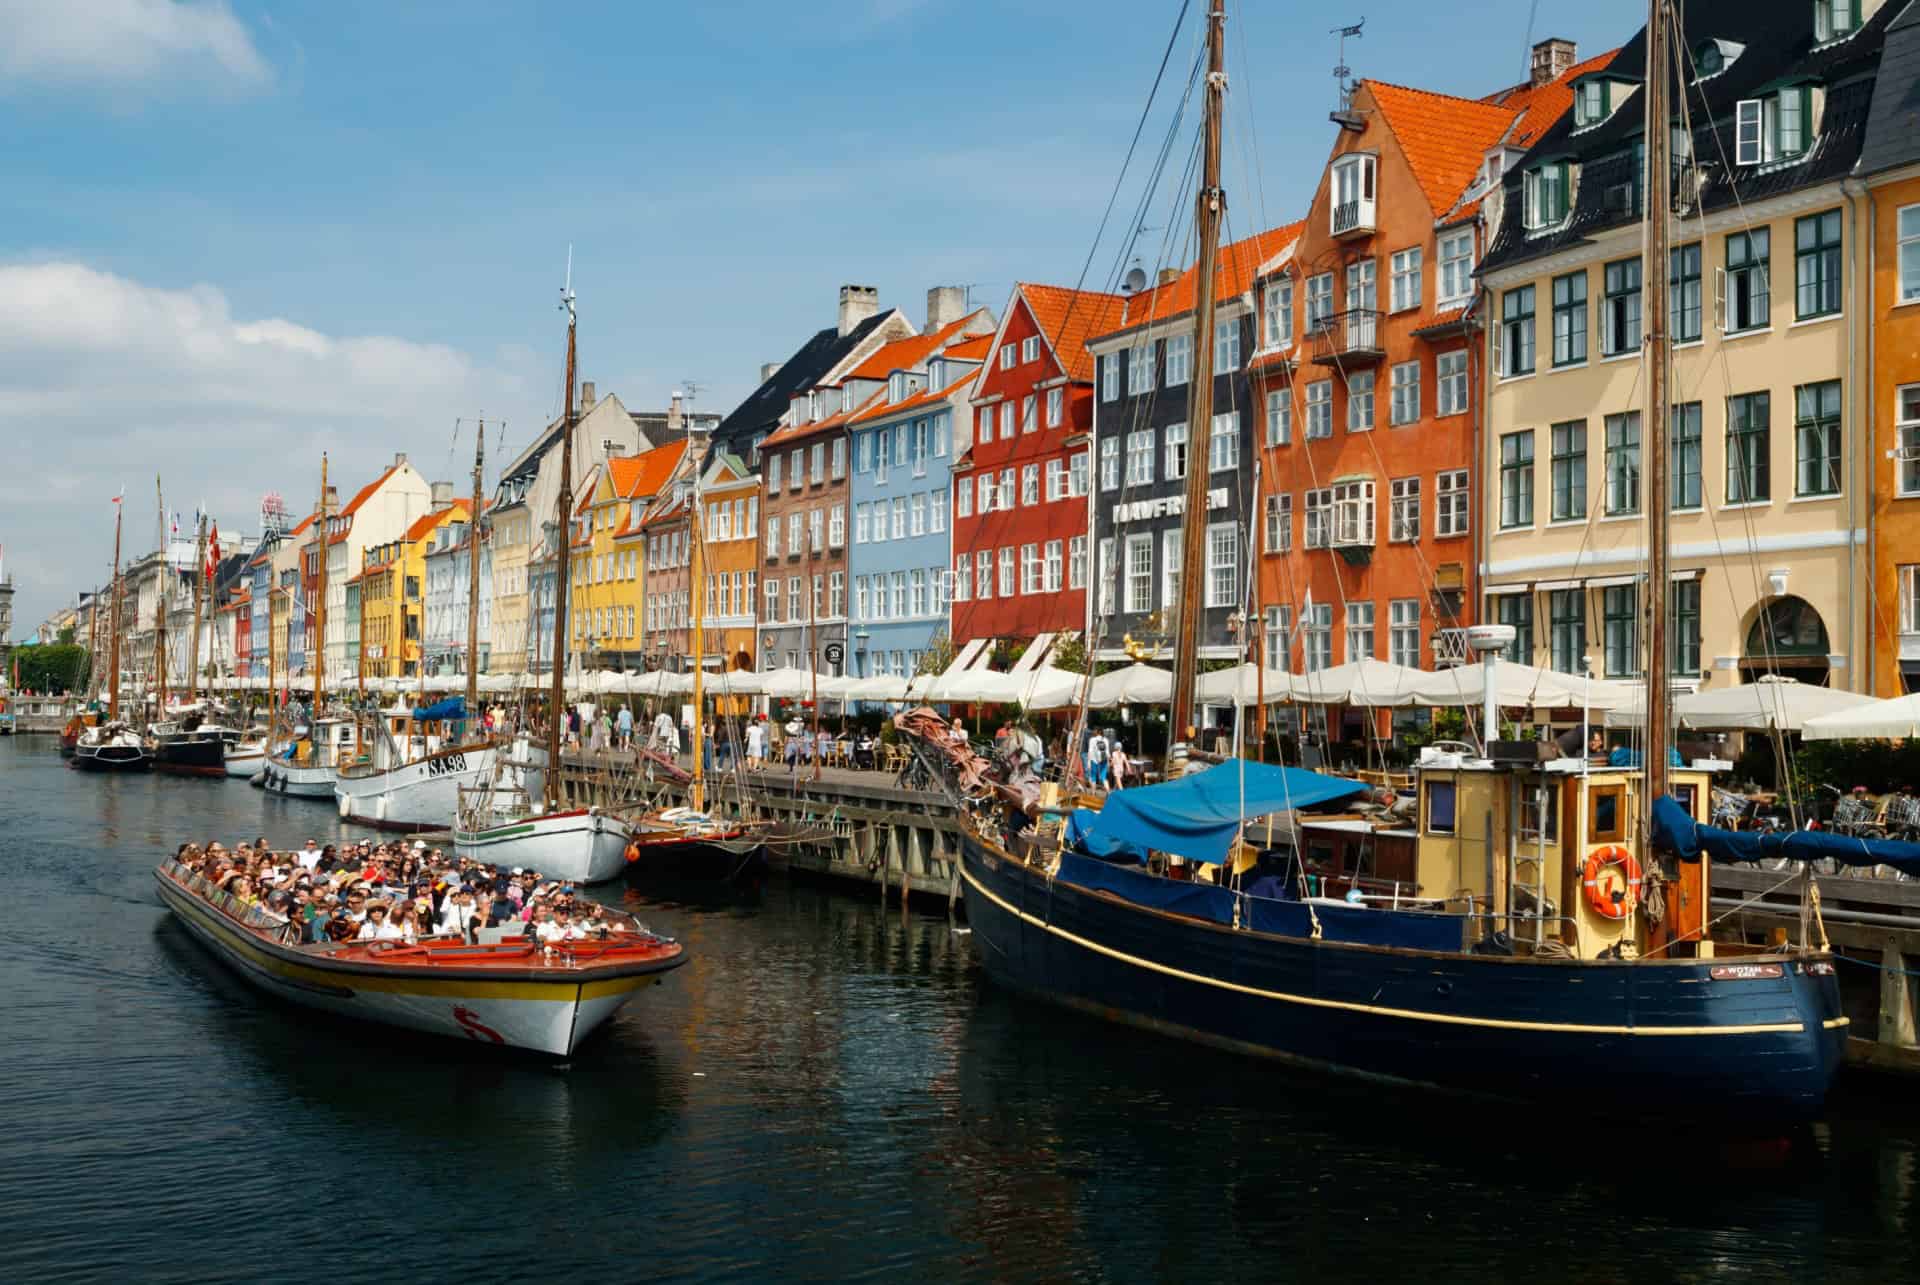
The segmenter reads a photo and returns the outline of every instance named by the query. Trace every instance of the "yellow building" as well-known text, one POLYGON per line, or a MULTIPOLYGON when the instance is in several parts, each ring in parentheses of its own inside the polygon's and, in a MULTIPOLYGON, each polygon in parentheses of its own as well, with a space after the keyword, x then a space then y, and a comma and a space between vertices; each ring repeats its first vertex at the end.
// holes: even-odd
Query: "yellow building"
POLYGON ((574 624, 570 645, 583 667, 632 671, 642 667, 644 616, 642 609, 643 551, 637 538, 639 513, 680 471, 686 449, 685 439, 635 454, 610 456, 604 467, 595 469, 582 515, 585 520, 585 531, 575 531, 569 608, 574 624))
POLYGON ((360 633, 362 661, 366 678, 409 678, 419 675, 425 557, 435 531, 447 521, 465 521, 470 503, 460 499, 423 515, 409 526, 401 538, 368 548, 364 555, 364 569, 355 579, 360 586, 360 633))
MULTIPOLYGON (((1671 350, 1670 494, 1648 497, 1643 479, 1641 412, 1649 379, 1643 357, 1641 183, 1638 80, 1602 73, 1575 87, 1576 106, 1486 201, 1500 228, 1481 271, 1489 375, 1477 476, 1486 620, 1516 627, 1514 659, 1614 679, 1645 673, 1647 505, 1669 506, 1671 561, 1669 670, 1676 688, 1736 685, 1770 671, 1846 689, 1864 684, 1869 647, 1868 461, 1861 417, 1867 307, 1864 201, 1838 178, 1860 138, 1847 124, 1873 79, 1811 91, 1792 65, 1793 49, 1749 45, 1739 57, 1746 86, 1765 63, 1781 78, 1762 97, 1695 108, 1696 137, 1675 129, 1679 159, 1671 262, 1652 269, 1668 273, 1671 350), (1735 159, 1704 178, 1684 162, 1689 145, 1697 156, 1735 159), (1775 123, 1735 140, 1735 114, 1775 123)), ((1690 91, 1711 97, 1734 92, 1709 76, 1690 91)))

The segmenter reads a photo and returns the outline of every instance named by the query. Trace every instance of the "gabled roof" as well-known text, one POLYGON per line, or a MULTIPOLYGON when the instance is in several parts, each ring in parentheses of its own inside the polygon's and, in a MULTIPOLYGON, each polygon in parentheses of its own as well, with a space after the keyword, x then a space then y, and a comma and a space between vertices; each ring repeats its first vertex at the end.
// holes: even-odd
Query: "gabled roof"
POLYGON ((688 442, 682 439, 630 456, 613 456, 607 462, 610 485, 616 499, 625 500, 655 496, 673 477, 686 453, 688 442))
POLYGON ((458 516, 463 519, 467 516, 469 501, 464 499, 455 499, 447 509, 433 509, 416 519, 408 528, 404 536, 406 542, 411 543, 420 540, 457 512, 458 516))
MULTIPOLYGON (((1262 265, 1283 253, 1298 240, 1305 221, 1295 221, 1221 246, 1215 280, 1215 302, 1233 298, 1249 290, 1262 265)), ((1143 290, 1126 299, 1120 317, 1110 329, 1092 334, 1091 339, 1099 339, 1193 312, 1196 305, 1199 273, 1196 263, 1170 283, 1143 290)))
POLYGON ((980 309, 947 324, 935 332, 903 338, 883 345, 844 378, 851 379, 885 379, 895 370, 913 369, 957 336, 966 325, 978 316, 980 309))
POLYGON ((978 372, 971 370, 941 388, 925 388, 906 398, 891 404, 876 404, 870 400, 866 408, 855 412, 848 422, 852 424, 874 422, 944 401, 970 384, 978 377, 978 372))
POLYGON ((396 472, 398 465, 388 468, 377 478, 359 490, 337 516, 350 517, 396 472))
POLYGON ((1095 365, 1085 346, 1090 338, 1116 328, 1129 300, 1123 295, 1024 282, 1016 284, 1015 289, 1053 351, 1056 361, 1071 381, 1091 382, 1095 365))
POLYGON ((802 440, 827 430, 843 427, 862 411, 885 400, 885 389, 881 388, 850 410, 841 411, 817 421, 784 427, 772 434, 763 444, 763 449, 802 440))
POLYGON ((1865 176, 1920 161, 1920 5, 1909 4, 1888 28, 1857 172, 1865 176))
POLYGON ((994 338, 993 334, 989 333, 961 340, 948 346, 942 355, 952 359, 984 362, 991 352, 994 338))
POLYGON ((1621 51, 1616 48, 1571 66, 1565 73, 1543 85, 1535 86, 1530 83, 1491 95, 1484 100, 1513 108, 1520 113, 1509 132, 1501 141, 1513 147, 1526 148, 1536 141, 1572 107, 1573 83, 1583 76, 1608 68, 1621 51))
POLYGON ((784 415, 794 394, 814 388, 829 372, 869 336, 899 312, 892 308, 882 310, 858 324, 846 335, 839 334, 837 327, 827 327, 815 333, 772 375, 721 421, 715 435, 718 440, 772 428, 784 415))

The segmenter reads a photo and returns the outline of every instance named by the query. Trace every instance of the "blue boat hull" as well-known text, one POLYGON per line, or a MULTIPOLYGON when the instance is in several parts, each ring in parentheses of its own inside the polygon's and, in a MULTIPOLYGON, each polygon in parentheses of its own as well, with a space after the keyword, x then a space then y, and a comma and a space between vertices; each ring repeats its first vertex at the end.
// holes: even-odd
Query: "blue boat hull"
POLYGON ((1049 1001, 1176 1037, 1334 1072, 1512 1100, 1558 1099, 1586 1112, 1625 1116, 1675 1114, 1786 1122, 1819 1116, 1841 1057, 1847 1027, 1830 958, 1812 955, 1637 962, 1532 960, 1366 946, 1249 931, 1149 908, 1045 876, 968 833, 961 844, 966 913, 982 963, 993 981, 1049 1001))

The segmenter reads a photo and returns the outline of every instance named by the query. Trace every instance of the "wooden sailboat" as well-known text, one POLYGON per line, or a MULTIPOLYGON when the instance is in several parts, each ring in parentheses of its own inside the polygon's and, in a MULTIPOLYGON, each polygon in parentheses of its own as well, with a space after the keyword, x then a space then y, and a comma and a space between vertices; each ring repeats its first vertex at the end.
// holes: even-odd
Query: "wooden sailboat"
MULTIPOLYGON (((1056 833, 993 806, 962 809, 960 877, 974 940, 988 975, 1011 989, 1157 1033, 1336 1073, 1532 1103, 1564 1103, 1571 1085, 1600 1086, 1580 1099, 1586 1115, 1736 1117, 1742 1126, 1819 1114, 1847 1033, 1832 958, 1822 943, 1763 948, 1705 940, 1708 871, 1697 850, 1662 882, 1648 836, 1705 813, 1712 793, 1704 768, 1668 768, 1664 621, 1651 632, 1647 768, 1541 758, 1538 744, 1496 742, 1499 626, 1469 631, 1486 662, 1488 756, 1436 755, 1421 764, 1415 818, 1315 819, 1315 807, 1355 807, 1365 787, 1324 774, 1231 759, 1202 773, 1108 796, 1100 812, 1056 833)), ((1218 165, 1224 0, 1210 3, 1195 369, 1207 372, 1221 196, 1218 165)), ((1668 0, 1653 0, 1647 32, 1648 223, 1667 220, 1668 0)), ((1648 404, 1655 621, 1666 605, 1664 385, 1649 379, 1648 404)), ((897 720, 964 797, 977 798, 982 765, 950 743, 930 710, 897 720)), ((1191 593, 1177 635, 1174 729, 1189 727, 1196 653, 1191 593)), ((1665 367, 1666 302, 1651 292, 1646 310, 1649 368, 1665 367)), ((1193 389, 1194 441, 1208 424, 1204 376, 1193 389)), ((1205 471, 1189 469, 1188 512, 1201 512, 1205 471)), ((1650 226, 1647 252, 1662 263, 1665 227, 1650 226)))
MULTIPOLYGON (((332 800, 340 767, 354 759, 358 742, 358 728, 352 719, 325 717, 325 603, 328 551, 328 458, 323 452, 319 502, 316 519, 319 561, 312 611, 314 626, 310 652, 313 675, 312 703, 306 725, 290 725, 264 761, 259 781, 268 792, 288 797, 332 800)), ((291 632, 292 611, 287 614, 291 632)))
POLYGON ((116 498, 116 514, 109 634, 108 707, 106 721, 77 733, 69 765, 78 769, 93 771, 139 771, 151 768, 152 756, 144 740, 133 727, 121 720, 119 707, 121 619, 122 588, 119 577, 123 504, 116 498))
MULTIPOLYGON (((203 513, 198 517, 194 576, 192 630, 189 640, 186 701, 184 706, 166 712, 153 731, 156 770, 173 774, 223 778, 227 775, 225 759, 228 746, 239 739, 238 731, 221 723, 212 704, 201 704, 199 689, 199 645, 206 576, 206 519, 203 513)), ((171 577, 170 565, 164 573, 171 577)))

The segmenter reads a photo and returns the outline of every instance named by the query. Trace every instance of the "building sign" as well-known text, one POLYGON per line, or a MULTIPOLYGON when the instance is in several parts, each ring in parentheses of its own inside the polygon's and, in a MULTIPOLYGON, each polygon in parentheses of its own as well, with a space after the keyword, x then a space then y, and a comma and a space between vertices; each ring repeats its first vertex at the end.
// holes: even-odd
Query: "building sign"
POLYGON ((838 641, 826 643, 823 648, 823 656, 828 664, 837 666, 843 664, 845 657, 844 645, 838 641))
MULTIPOLYGON (((1115 525, 1183 515, 1185 494, 1177 494, 1170 496, 1129 502, 1116 505, 1113 511, 1115 525)), ((1212 488, 1208 494, 1208 510, 1227 507, 1229 493, 1227 488, 1212 488)))

